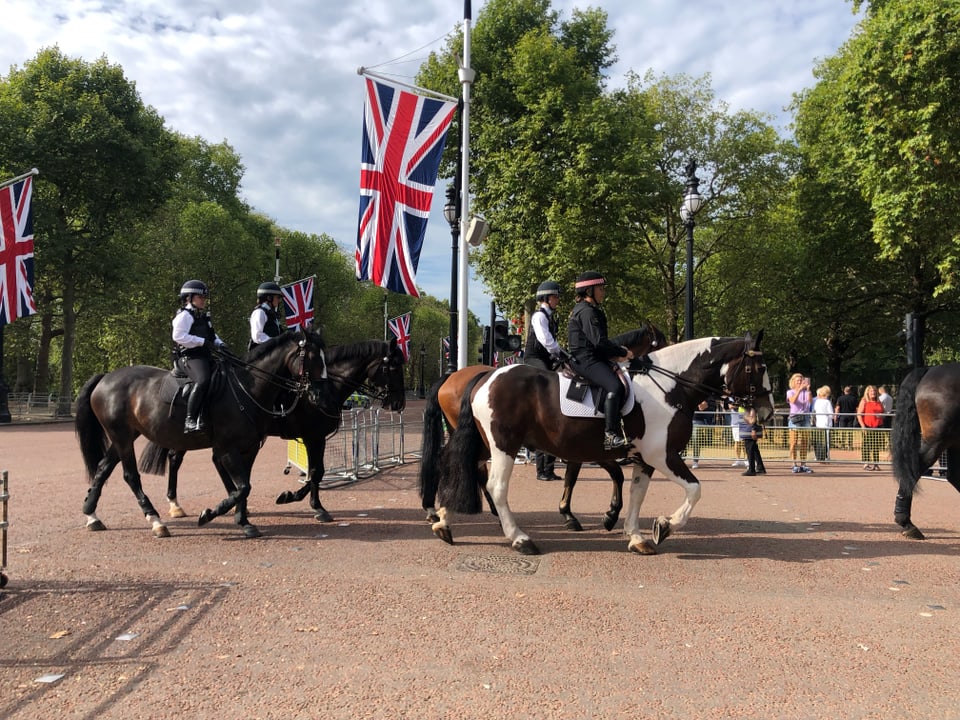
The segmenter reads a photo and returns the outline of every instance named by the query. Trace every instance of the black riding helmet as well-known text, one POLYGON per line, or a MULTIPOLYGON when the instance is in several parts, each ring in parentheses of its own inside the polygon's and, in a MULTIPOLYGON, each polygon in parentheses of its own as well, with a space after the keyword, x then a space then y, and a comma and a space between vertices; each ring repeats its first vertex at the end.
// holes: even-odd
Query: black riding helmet
POLYGON ((181 301, 185 301, 194 295, 199 295, 204 297, 208 297, 208 289, 205 283, 199 280, 187 280, 180 289, 180 297, 181 301))
POLYGON ((283 295, 280 286, 275 282, 271 282, 267 281, 259 285, 257 292, 258 299, 274 295, 283 295))
POLYGON ((557 282, 551 281, 544 281, 537 287, 536 298, 538 300, 543 300, 552 295, 560 296, 560 286, 557 282))

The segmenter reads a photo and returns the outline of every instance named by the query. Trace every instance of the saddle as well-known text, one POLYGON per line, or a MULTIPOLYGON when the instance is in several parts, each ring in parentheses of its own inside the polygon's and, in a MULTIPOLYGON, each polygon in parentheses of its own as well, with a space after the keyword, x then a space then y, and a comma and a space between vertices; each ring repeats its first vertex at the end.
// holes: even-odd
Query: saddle
MULTIPOLYGON (((599 386, 591 385, 589 380, 573 371, 569 364, 565 364, 559 377, 560 407, 563 415, 571 417, 604 417, 603 406, 606 393, 599 386)), ((615 366, 615 372, 618 379, 625 387, 624 401, 620 411, 622 415, 629 413, 633 408, 635 397, 632 383, 629 376, 619 366, 615 366)))
MULTIPOLYGON (((171 370, 163 379, 159 393, 161 401, 169 404, 171 414, 175 406, 185 406, 195 386, 194 381, 184 372, 179 363, 175 361, 171 370)), ((208 392, 208 398, 213 396, 222 387, 225 377, 222 369, 222 365, 217 359, 214 363, 214 368, 208 392)))

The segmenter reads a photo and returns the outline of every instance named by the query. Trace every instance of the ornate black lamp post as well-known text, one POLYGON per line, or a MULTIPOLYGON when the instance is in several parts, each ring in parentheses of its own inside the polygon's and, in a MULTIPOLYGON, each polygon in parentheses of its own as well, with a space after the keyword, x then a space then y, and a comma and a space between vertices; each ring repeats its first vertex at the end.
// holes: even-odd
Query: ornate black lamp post
POLYGON ((694 290, 693 279, 694 261, 693 244, 695 221, 694 217, 703 204, 703 199, 698 190, 699 180, 695 175, 697 167, 696 161, 690 158, 685 166, 686 176, 686 190, 680 209, 680 215, 687 232, 686 251, 685 319, 684 340, 690 340, 694 338, 694 290))
POLYGON ((448 373, 456 372, 458 365, 458 347, 457 343, 458 321, 458 303, 457 299, 458 287, 458 281, 460 217, 459 189, 456 184, 447 187, 446 196, 447 200, 443 210, 444 217, 450 226, 452 239, 452 254, 450 306, 448 373))
POLYGON ((420 375, 418 391, 418 398, 422 399, 425 398, 425 385, 424 378, 425 362, 426 350, 425 343, 422 343, 420 353, 420 375))

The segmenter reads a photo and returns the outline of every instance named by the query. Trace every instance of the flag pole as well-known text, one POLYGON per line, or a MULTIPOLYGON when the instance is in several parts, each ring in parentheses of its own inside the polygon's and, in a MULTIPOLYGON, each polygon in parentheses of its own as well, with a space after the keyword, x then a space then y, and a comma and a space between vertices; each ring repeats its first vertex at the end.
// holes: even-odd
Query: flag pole
POLYGON ((475 72, 470 65, 471 61, 470 26, 472 13, 470 0, 464 0, 463 41, 463 58, 459 65, 458 76, 462 85, 461 144, 461 190, 460 197, 461 207, 459 215, 460 226, 458 306, 459 310, 457 340, 458 353, 457 362, 458 370, 467 367, 468 329, 468 284, 469 274, 467 232, 469 217, 469 143, 470 87, 475 78, 475 72))
POLYGON ((458 102, 457 98, 450 96, 425 88, 397 80, 369 70, 360 65, 357 70, 357 74, 363 76, 383 81, 388 84, 412 90, 421 95, 427 95, 442 100, 452 102, 458 102))
POLYGON ((9 180, 0 182, 0 189, 16 183, 28 177, 38 175, 40 171, 36 168, 32 168, 31 170, 9 180))
POLYGON ((275 245, 275 282, 279 283, 281 279, 280 272, 280 256, 281 240, 278 236, 274 239, 275 245))

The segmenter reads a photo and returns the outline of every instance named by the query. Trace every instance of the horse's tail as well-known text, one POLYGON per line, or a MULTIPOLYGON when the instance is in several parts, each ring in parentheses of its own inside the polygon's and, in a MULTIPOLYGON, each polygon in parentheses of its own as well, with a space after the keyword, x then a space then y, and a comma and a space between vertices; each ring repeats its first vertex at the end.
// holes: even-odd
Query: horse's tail
POLYGON ((471 402, 472 392, 477 383, 485 377, 485 373, 475 377, 466 385, 461 400, 461 405, 457 428, 452 434, 442 454, 440 467, 443 478, 446 482, 438 488, 440 505, 452 511, 464 514, 476 514, 482 512, 481 486, 479 468, 480 453, 483 447, 482 436, 474 420, 471 402))
POLYGON ((166 448, 162 447, 151 441, 149 441, 139 456, 138 467, 142 473, 154 475, 165 475, 170 451, 166 448))
POLYGON ((443 430, 444 420, 438 397, 440 388, 450 375, 445 373, 441 378, 432 385, 428 392, 423 418, 423 435, 419 481, 419 488, 423 509, 428 510, 435 507, 436 496, 439 480, 439 464, 438 460, 443 446, 443 430))
POLYGON ((920 424, 915 401, 916 386, 929 369, 923 366, 910 372, 898 387, 896 411, 891 428, 891 448, 894 477, 898 482, 901 494, 910 497, 924 469, 921 465, 919 450, 921 442, 920 431, 920 424))
POLYGON ((78 396, 76 404, 75 430, 79 443, 88 478, 92 480, 99 464, 105 455, 107 444, 107 439, 102 425, 93 410, 91 404, 91 394, 105 374, 99 374, 90 378, 82 388, 78 396))

